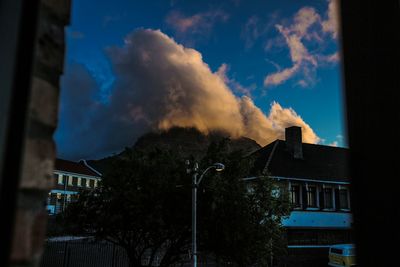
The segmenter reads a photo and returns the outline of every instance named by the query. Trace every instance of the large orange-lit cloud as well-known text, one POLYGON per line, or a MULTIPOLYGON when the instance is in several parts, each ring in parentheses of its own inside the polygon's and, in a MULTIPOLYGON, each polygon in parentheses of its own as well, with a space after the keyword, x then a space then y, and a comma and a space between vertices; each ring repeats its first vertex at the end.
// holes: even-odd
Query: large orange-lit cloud
MULTIPOLYGON (((108 51, 115 75, 115 82, 109 103, 92 105, 81 108, 86 119, 85 127, 81 129, 75 128, 73 132, 64 143, 73 144, 78 137, 89 139, 83 140, 75 152, 82 151, 88 154, 80 154, 81 157, 115 151, 133 144, 136 138, 147 131, 161 129, 168 129, 175 126, 186 127, 194 127, 205 133, 212 131, 222 131, 234 138, 244 136, 254 139, 261 145, 265 145, 278 138, 283 138, 285 126, 297 125, 303 127, 303 141, 313 143, 319 142, 319 138, 307 123, 292 109, 283 107, 275 102, 271 106, 269 114, 265 114, 248 96, 239 97, 235 95, 227 83, 226 70, 226 65, 222 65, 219 71, 213 72, 203 60, 201 53, 193 49, 187 48, 177 43, 171 38, 158 30, 141 29, 135 31, 127 36, 122 47, 112 47, 108 51)), ((79 86, 68 88, 70 94, 77 91, 74 95, 79 98, 79 86)))
MULTIPOLYGON (((252 100, 247 96, 240 98, 235 96, 227 84, 227 79, 225 71, 226 65, 222 65, 218 72, 213 72, 203 60, 201 54, 197 51, 178 44, 172 39, 158 30, 141 30, 135 32, 127 37, 124 47, 112 49, 110 54, 118 77, 124 77, 123 84, 117 84, 116 90, 123 92, 135 92, 136 97, 130 99, 130 104, 137 110, 141 110, 140 116, 150 123, 150 128, 167 129, 174 126, 187 127, 195 127, 205 133, 215 130, 227 132, 233 137, 246 136, 254 139, 261 144, 264 145, 283 135, 285 126, 296 125, 302 126, 305 131, 305 140, 313 143, 318 142, 318 138, 308 125, 291 109, 284 109, 277 103, 273 103, 269 117, 255 106, 252 100)), ((136 112, 132 115, 134 120, 138 119, 136 112)))

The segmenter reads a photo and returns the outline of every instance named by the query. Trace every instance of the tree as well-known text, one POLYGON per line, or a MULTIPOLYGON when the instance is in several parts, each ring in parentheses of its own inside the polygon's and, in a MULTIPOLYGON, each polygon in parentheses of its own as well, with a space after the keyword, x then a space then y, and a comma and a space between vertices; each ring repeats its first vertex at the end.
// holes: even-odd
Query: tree
MULTIPOLYGON (((187 255, 191 247, 191 179, 186 172, 185 159, 172 151, 156 149, 149 151, 137 151, 128 148, 122 156, 111 159, 108 170, 104 175, 99 188, 89 193, 82 194, 78 202, 70 205, 66 212, 66 224, 74 226, 101 239, 105 239, 122 247, 126 250, 131 266, 151 266, 157 261, 160 266, 169 266, 183 260, 183 255, 187 255)), ((223 162, 227 168, 221 173, 209 172, 200 186, 198 197, 198 238, 199 250, 204 254, 215 256, 219 265, 230 261, 237 266, 267 266, 271 255, 283 247, 282 236, 281 218, 288 213, 288 205, 283 193, 278 199, 272 195, 273 182, 267 177, 256 179, 250 183, 242 180, 248 173, 251 166, 251 159, 243 157, 240 151, 228 153, 229 138, 210 145, 207 154, 200 162, 200 168, 204 169, 214 162, 223 162)))
POLYGON ((181 255, 188 252, 186 246, 190 241, 190 211, 190 190, 182 190, 182 187, 191 187, 185 171, 184 162, 178 159, 176 155, 170 151, 155 150, 148 153, 144 153, 127 149, 123 158, 115 157, 110 163, 108 170, 104 175, 100 186, 97 190, 81 195, 78 202, 71 204, 67 210, 67 216, 66 224, 73 225, 87 232, 91 232, 100 239, 104 239, 123 247, 126 251, 130 261, 130 266, 152 266, 158 257, 162 257, 161 266, 168 266, 179 260, 181 255))
POLYGON ((281 185, 274 183, 272 179, 267 176, 257 175, 255 179, 249 180, 242 180, 249 174, 253 164, 251 156, 244 158, 240 151, 227 154, 225 150, 230 140, 224 140, 218 144, 211 144, 203 164, 206 165, 216 161, 223 161, 226 167, 224 172, 216 174, 203 182, 203 187, 207 190, 199 199, 199 205, 206 206, 200 209, 202 213, 199 217, 201 221, 199 225, 203 238, 199 238, 202 250, 214 254, 219 263, 230 262, 237 266, 270 266, 270 261, 273 255, 279 256, 285 253, 286 245, 284 235, 284 229, 281 223, 282 218, 288 215, 290 211, 290 207, 288 199, 288 193, 281 185), (277 189, 280 189, 280 196, 275 194, 277 189))

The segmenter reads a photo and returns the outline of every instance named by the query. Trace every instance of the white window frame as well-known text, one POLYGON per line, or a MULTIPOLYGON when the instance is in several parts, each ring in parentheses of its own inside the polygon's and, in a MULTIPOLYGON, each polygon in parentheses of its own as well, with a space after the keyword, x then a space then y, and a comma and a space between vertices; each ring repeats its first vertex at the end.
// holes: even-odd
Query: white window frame
POLYGON ((63 176, 64 175, 56 174, 58 175, 57 182, 59 185, 64 185, 63 176))
POLYGON ((68 186, 72 186, 73 184, 73 177, 72 176, 68 176, 67 179, 68 182, 67 183, 68 186))

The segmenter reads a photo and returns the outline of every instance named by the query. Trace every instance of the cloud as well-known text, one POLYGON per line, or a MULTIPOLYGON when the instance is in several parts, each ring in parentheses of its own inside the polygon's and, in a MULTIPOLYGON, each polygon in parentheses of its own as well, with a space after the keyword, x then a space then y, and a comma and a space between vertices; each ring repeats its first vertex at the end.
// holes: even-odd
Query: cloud
POLYGON ((241 112, 243 116, 245 128, 246 129, 244 135, 253 139, 262 145, 268 144, 278 138, 280 139, 284 139, 285 128, 295 125, 302 127, 303 142, 310 143, 319 143, 320 139, 308 124, 291 108, 283 108, 279 103, 275 102, 272 103, 270 108, 269 115, 264 114, 253 102, 250 98, 245 96, 240 99, 241 105, 241 112))
POLYGON ((329 62, 338 62, 340 60, 340 56, 338 52, 336 52, 330 55, 328 55, 326 60, 329 62))
POLYGON ((333 141, 332 143, 328 144, 328 146, 338 147, 338 141, 333 141))
POLYGON ((299 10, 296 14, 294 18, 294 23, 291 28, 291 31, 297 36, 301 38, 305 37, 310 38, 311 38, 311 36, 309 30, 311 26, 320 21, 320 17, 319 15, 314 8, 308 7, 304 7, 299 10))
POLYGON ((322 21, 322 27, 324 32, 326 32, 331 33, 332 37, 336 39, 338 35, 339 27, 339 1, 337 0, 328 0, 329 4, 328 5, 328 17, 326 20, 322 21))
POLYGON ((319 143, 324 145, 336 147, 342 146, 340 147, 347 146, 344 144, 345 142, 343 135, 339 134, 337 135, 336 135, 334 140, 332 142, 328 143, 327 143, 326 139, 323 139, 321 138, 319 143))
POLYGON ((252 91, 256 88, 256 84, 254 84, 254 83, 249 86, 244 86, 234 79, 228 77, 227 73, 229 70, 229 65, 225 63, 223 63, 219 68, 216 73, 233 91, 234 93, 242 95, 251 96, 251 91, 252 91))
POLYGON ((252 47, 254 43, 261 35, 265 33, 264 29, 260 28, 260 20, 258 16, 252 15, 247 21, 241 32, 241 36, 245 41, 245 45, 246 49, 252 47))
POLYGON ((205 12, 195 14, 191 16, 186 16, 179 11, 173 10, 167 15, 166 19, 166 23, 171 27, 179 34, 189 33, 193 34, 207 34, 211 30, 213 26, 216 22, 220 21, 224 22, 228 20, 229 16, 224 12, 220 10, 213 10, 205 12))
MULTIPOLYGON (((241 37, 245 42, 245 49, 249 49, 250 48, 254 45, 256 41, 260 39, 261 37, 266 36, 269 31, 274 25, 276 22, 278 18, 278 13, 276 12, 272 12, 268 17, 268 21, 266 22, 261 18, 259 16, 255 15, 250 16, 243 27, 241 31, 241 37)), ((272 46, 272 43, 268 44, 272 46)))
MULTIPOLYGON (((320 43, 324 42, 323 33, 331 33, 332 37, 336 39, 337 33, 337 11, 336 0, 330 0, 328 7, 328 18, 324 21, 313 7, 303 7, 295 14, 290 25, 286 26, 277 23, 275 27, 284 39, 286 44, 289 49, 292 66, 284 68, 279 68, 276 72, 268 74, 264 80, 264 86, 267 87, 279 85, 294 77, 297 74, 302 74, 301 78, 296 84, 306 88, 314 83, 314 74, 320 63, 326 62, 335 63, 339 61, 339 54, 336 52, 330 55, 321 54, 317 52, 310 53, 306 46, 306 42, 315 42, 320 43)), ((273 47, 270 42, 267 47, 273 47)))
POLYGON ((218 72, 213 72, 203 60, 201 53, 193 49, 187 48, 177 43, 159 30, 139 29, 126 36, 123 47, 113 47, 107 50, 115 75, 114 85, 109 103, 105 104, 97 103, 93 94, 95 84, 86 70, 82 67, 73 66, 67 70, 63 85, 64 94, 72 95, 61 100, 64 104, 60 117, 62 129, 58 139, 63 155, 70 158, 99 157, 118 151, 124 147, 132 145, 137 137, 150 130, 167 129, 175 126, 186 127, 194 127, 205 133, 212 131, 222 131, 234 138, 244 136, 251 138, 264 145, 278 138, 283 138, 285 126, 298 125, 303 127, 304 141, 314 143, 319 141, 318 137, 307 123, 291 108, 284 108, 274 102, 268 115, 258 108, 248 96, 238 97, 234 94, 228 84, 226 75, 227 65, 222 65, 218 72))
POLYGON ((300 83, 304 86, 308 85, 307 80, 311 80, 309 76, 305 75, 308 73, 308 68, 315 68, 318 64, 316 58, 309 53, 302 40, 304 38, 311 38, 312 35, 309 31, 310 27, 317 22, 320 18, 314 8, 306 7, 299 10, 294 17, 294 22, 291 26, 287 27, 277 24, 275 27, 284 38, 290 52, 290 57, 293 64, 292 66, 268 75, 264 80, 264 86, 278 85, 293 77, 298 71, 303 71, 304 79, 300 83))

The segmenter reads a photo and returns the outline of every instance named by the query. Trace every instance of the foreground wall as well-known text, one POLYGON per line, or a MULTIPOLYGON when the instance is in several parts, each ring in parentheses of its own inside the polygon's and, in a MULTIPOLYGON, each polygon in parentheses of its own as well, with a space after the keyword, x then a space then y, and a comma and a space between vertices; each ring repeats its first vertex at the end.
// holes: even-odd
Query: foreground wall
POLYGON ((37 33, 30 100, 28 115, 27 130, 25 140, 22 173, 19 189, 11 257, 11 266, 38 266, 43 249, 43 243, 45 236, 47 217, 45 206, 46 197, 50 188, 53 187, 53 170, 56 151, 53 135, 57 125, 59 93, 59 81, 63 71, 65 47, 65 39, 64 28, 69 22, 71 0, 41 0, 37 33))

